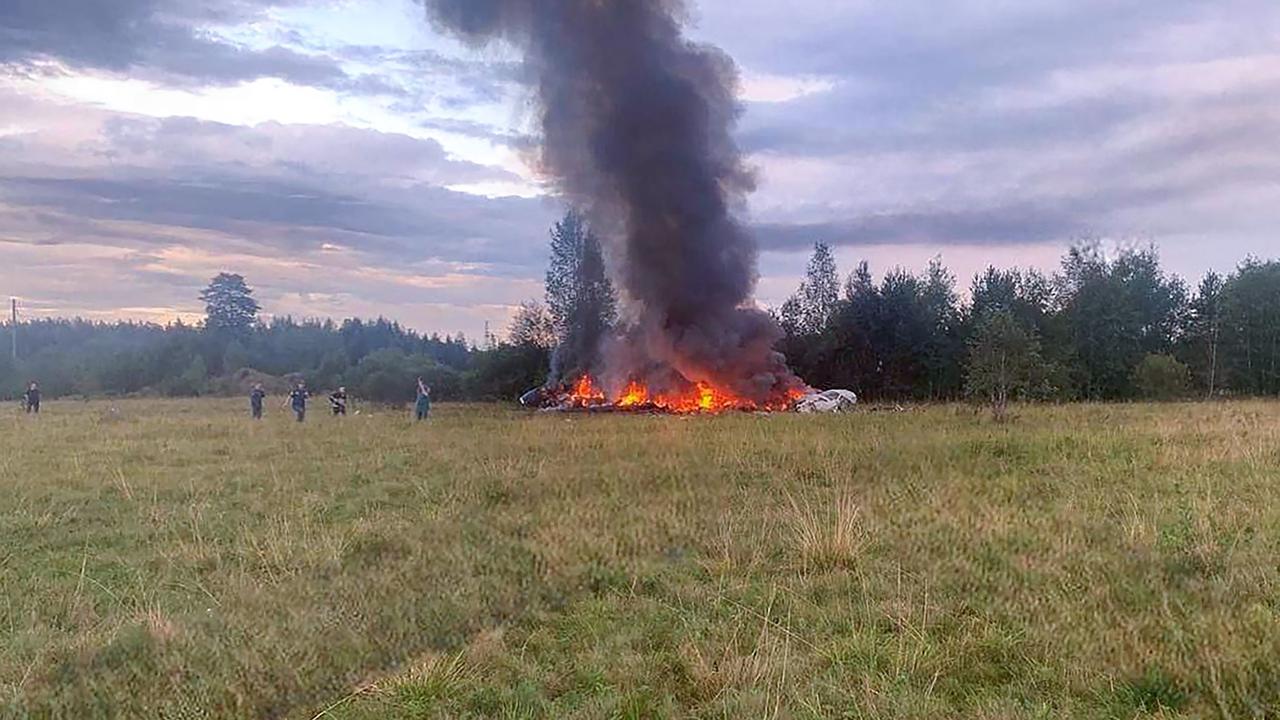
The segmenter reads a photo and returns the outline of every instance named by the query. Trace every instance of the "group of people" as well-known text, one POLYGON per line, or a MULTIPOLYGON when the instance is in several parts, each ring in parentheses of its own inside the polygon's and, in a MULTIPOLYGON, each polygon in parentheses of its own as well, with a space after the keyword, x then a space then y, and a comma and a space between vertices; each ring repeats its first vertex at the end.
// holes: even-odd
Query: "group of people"
MULTIPOLYGON (((311 397, 304 382, 299 382, 289 394, 285 402, 294 412, 296 420, 300 423, 305 421, 308 399, 311 397)), ((418 421, 426 420, 429 415, 431 406, 430 388, 420 376, 416 388, 415 416, 418 421)), ((27 414, 36 414, 40 412, 41 393, 38 382, 30 381, 21 401, 27 414)), ((249 396, 251 414, 254 419, 262 419, 264 412, 264 403, 267 393, 261 383, 254 383, 249 396)), ((346 416, 348 407, 348 395, 345 387, 340 387, 335 391, 329 394, 328 399, 333 416, 346 416)))
MULTIPOLYGON (((300 423, 306 421, 307 403, 311 396, 304 382, 298 382, 284 401, 293 411, 296 421, 300 423)), ((415 418, 419 421, 426 420, 430 413, 430 388, 420 376, 417 380, 415 410, 415 418)), ((333 417, 346 416, 348 407, 348 395, 345 387, 341 387, 329 394, 328 399, 333 417)), ((251 414, 254 419, 263 418, 264 401, 267 395, 261 383, 255 383, 250 394, 250 404, 251 414)))

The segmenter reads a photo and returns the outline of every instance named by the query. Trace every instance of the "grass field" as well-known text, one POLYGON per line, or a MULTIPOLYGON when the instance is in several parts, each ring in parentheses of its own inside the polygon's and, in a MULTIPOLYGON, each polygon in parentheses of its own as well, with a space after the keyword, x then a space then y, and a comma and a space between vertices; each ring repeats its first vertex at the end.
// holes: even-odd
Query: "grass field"
POLYGON ((1280 403, 1021 408, 1016 423, 1000 427, 962 406, 833 417, 729 415, 715 418, 534 416, 498 407, 444 405, 426 426, 389 411, 295 425, 280 411, 254 425, 239 401, 49 403, 38 421, 4 412, 0 447, 0 716, 24 718, 837 718, 1280 717, 1280 403))

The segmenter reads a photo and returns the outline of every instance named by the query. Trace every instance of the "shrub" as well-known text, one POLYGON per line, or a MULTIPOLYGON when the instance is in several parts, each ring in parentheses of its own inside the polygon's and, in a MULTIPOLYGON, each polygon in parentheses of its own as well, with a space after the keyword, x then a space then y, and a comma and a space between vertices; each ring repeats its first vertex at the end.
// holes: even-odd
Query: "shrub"
POLYGON ((1153 400, 1171 400, 1186 396, 1192 377, 1189 368, 1172 356, 1157 354, 1147 354, 1133 371, 1133 384, 1140 397, 1153 400))
POLYGON ((376 351, 364 357, 352 371, 346 375, 348 385, 362 398, 370 401, 397 405, 413 401, 416 394, 416 379, 421 376, 432 389, 432 398, 438 400, 454 399, 458 395, 459 379, 456 371, 438 364, 428 356, 420 354, 408 354, 398 349, 386 349, 376 351))

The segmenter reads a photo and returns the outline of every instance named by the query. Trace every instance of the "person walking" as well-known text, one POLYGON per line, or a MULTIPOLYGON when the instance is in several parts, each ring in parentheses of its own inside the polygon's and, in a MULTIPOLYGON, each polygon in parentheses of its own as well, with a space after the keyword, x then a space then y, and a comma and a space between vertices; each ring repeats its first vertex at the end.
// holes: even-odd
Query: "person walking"
POLYGON ((328 398, 331 408, 333 416, 346 416, 347 410, 348 397, 345 387, 339 387, 338 390, 330 394, 328 398))
POLYGON ((306 405, 309 395, 303 382, 299 382, 289 396, 289 402, 296 417, 296 422, 301 423, 305 421, 306 405))
POLYGON ((263 415, 263 406, 266 393, 261 383, 255 383, 251 391, 250 396, 251 414, 253 419, 258 420, 262 419, 263 415))
POLYGON ((23 397, 24 405, 26 413, 31 414, 39 414, 40 408, 41 393, 38 382, 31 380, 23 397))
POLYGON ((417 421, 428 419, 431 404, 429 387, 420 376, 417 380, 417 397, 415 407, 415 416, 417 421))

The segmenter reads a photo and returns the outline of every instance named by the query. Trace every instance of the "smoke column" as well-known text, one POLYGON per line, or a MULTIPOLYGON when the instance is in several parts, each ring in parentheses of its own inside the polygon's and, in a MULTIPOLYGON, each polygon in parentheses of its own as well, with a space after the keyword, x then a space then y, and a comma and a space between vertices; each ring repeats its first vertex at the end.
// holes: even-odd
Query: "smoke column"
POLYGON ((678 0, 422 0, 435 23, 476 45, 500 39, 522 50, 529 79, 536 87, 542 133, 541 164, 570 202, 585 209, 612 249, 610 256, 633 327, 603 352, 607 375, 643 375, 652 382, 713 381, 755 401, 767 401, 801 385, 772 347, 781 334, 771 317, 749 306, 756 282, 756 243, 734 216, 755 186, 731 133, 739 111, 735 95, 738 73, 732 60, 718 49, 689 42, 682 35, 683 4, 678 0))

